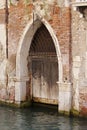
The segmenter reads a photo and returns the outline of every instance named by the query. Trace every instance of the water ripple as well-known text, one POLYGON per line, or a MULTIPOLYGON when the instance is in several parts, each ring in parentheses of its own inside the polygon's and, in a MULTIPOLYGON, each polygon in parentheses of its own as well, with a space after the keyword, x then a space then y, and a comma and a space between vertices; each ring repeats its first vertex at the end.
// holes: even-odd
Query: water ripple
POLYGON ((70 118, 61 116, 58 116, 57 111, 53 111, 52 109, 46 109, 44 110, 43 108, 37 107, 39 108, 35 108, 29 109, 31 108, 25 109, 14 109, 6 107, 0 107, 0 130, 87 130, 87 120, 74 118, 70 118))

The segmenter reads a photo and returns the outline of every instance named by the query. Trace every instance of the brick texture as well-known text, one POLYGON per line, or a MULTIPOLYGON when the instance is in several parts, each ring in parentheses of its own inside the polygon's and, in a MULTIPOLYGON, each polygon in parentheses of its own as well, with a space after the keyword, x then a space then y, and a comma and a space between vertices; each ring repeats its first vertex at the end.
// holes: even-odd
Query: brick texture
MULTIPOLYGON (((70 12, 70 8, 68 7, 57 7, 59 6, 55 3, 51 5, 49 4, 47 5, 48 7, 49 12, 47 12, 50 16, 50 20, 47 16, 43 16, 49 23, 51 27, 52 27, 54 31, 56 36, 57 36, 59 43, 63 61, 63 76, 64 80, 66 80, 70 81, 70 56, 71 58, 70 49, 70 45, 71 41, 70 36, 71 35, 70 28, 71 27, 70 22, 71 24, 70 18, 71 20, 70 12)), ((31 3, 28 5, 24 5, 20 0, 19 3, 15 6, 16 5, 11 5, 9 9, 8 22, 9 22, 8 27, 8 54, 10 61, 11 59, 12 58, 16 56, 19 41, 23 33, 23 31, 27 24, 31 19, 32 18, 33 4, 31 3)), ((6 22, 5 21, 5 10, 3 9, 4 10, 0 10, 0 23, 6 22)), ((10 99, 13 100, 14 96, 14 89, 11 89, 10 95, 10 99), (13 97, 12 95, 13 93, 13 97)), ((44 6, 43 7, 44 9, 44 6)))
MULTIPOLYGON (((50 25, 53 29, 59 41, 61 51, 63 59, 64 58, 66 57, 66 62, 63 63, 64 74, 64 78, 68 78, 66 79, 70 80, 70 76, 69 74, 70 72, 69 63, 70 65, 69 61, 70 57, 69 59, 70 52, 69 49, 70 51, 70 9, 65 7, 66 8, 61 8, 54 4, 55 5, 53 5, 49 7, 51 12, 48 12, 51 14, 51 18, 48 22, 50 23, 50 25)), ((14 53, 16 54, 18 44, 20 37, 21 36, 26 25, 29 21, 31 19, 31 15, 30 15, 32 11, 33 7, 32 4, 29 5, 25 7, 23 4, 18 4, 18 6, 11 6, 10 10, 9 11, 9 57, 14 53)))

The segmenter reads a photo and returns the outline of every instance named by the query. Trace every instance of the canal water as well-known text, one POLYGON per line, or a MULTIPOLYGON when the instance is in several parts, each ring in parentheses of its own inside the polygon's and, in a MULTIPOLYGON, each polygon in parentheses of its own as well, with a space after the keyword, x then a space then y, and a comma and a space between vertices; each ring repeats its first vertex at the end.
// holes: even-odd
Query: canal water
POLYGON ((57 109, 53 109, 47 108, 40 106, 35 107, 37 106, 35 106, 31 108, 23 109, 15 109, 3 106, 0 106, 0 130, 87 130, 87 120, 85 119, 71 118, 64 116, 59 116, 57 112, 57 109))

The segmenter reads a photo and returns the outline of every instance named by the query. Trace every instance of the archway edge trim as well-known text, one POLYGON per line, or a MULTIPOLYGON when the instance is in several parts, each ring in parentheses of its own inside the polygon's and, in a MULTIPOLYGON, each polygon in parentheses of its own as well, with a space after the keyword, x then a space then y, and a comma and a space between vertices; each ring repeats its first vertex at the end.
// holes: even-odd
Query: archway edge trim
POLYGON ((27 68, 27 58, 31 43, 33 37, 36 31, 40 26, 41 23, 43 23, 49 32, 52 38, 56 51, 58 61, 59 69, 59 82, 62 82, 63 80, 63 74, 62 61, 62 57, 59 45, 58 39, 55 34, 52 28, 48 22, 43 18, 41 18, 38 16, 39 17, 35 17, 34 21, 33 19, 31 19, 25 28, 23 34, 20 39, 18 48, 16 58, 16 78, 19 80, 23 80, 21 79, 26 80, 28 79, 27 68), (35 23, 35 22, 38 21, 38 24, 36 28, 35 23), (29 33, 31 37, 30 36, 30 40, 29 37, 29 33), (34 31, 33 28, 33 24, 34 26, 34 31), (26 52, 23 51, 26 50, 26 52), (29 40, 29 42, 27 41, 29 40), (27 43, 29 44, 26 44, 27 43))

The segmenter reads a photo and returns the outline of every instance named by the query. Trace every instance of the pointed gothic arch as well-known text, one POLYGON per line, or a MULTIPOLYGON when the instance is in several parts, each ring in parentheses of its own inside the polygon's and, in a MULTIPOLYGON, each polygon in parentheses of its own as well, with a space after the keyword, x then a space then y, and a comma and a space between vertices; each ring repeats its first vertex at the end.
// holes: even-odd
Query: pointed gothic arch
POLYGON ((25 29, 23 34, 20 40, 17 52, 16 59, 16 79, 17 79, 15 87, 15 101, 18 103, 22 102, 20 101, 25 101, 26 99, 26 83, 29 79, 28 72, 27 62, 27 58, 29 53, 29 51, 33 37, 35 33, 42 23, 43 23, 45 27, 46 27, 50 34, 50 36, 51 36, 55 47, 58 63, 58 68, 59 66, 58 70, 60 71, 58 71, 59 75, 58 73, 59 77, 59 82, 62 82, 63 76, 62 61, 62 60, 59 44, 58 40, 53 30, 48 22, 44 19, 36 18, 33 22, 33 19, 29 22, 25 29))

